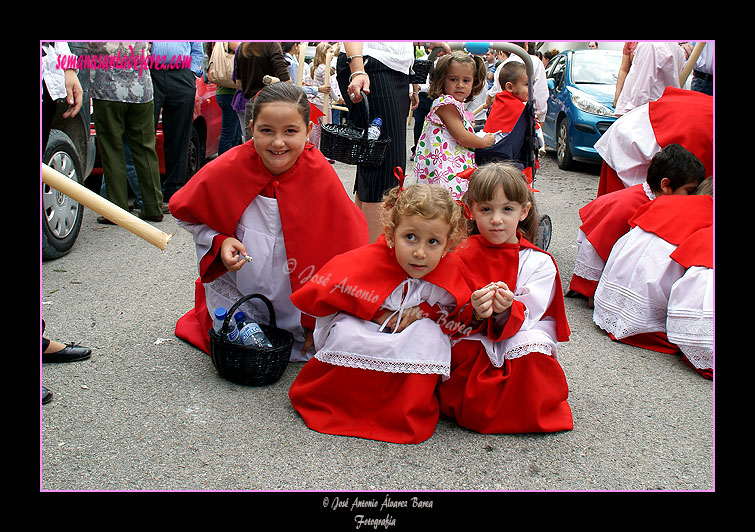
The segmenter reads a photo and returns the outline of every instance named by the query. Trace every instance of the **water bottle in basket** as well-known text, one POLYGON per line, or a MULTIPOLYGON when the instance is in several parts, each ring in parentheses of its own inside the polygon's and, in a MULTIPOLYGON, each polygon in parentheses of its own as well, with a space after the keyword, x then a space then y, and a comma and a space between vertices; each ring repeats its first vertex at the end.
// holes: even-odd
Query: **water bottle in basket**
POLYGON ((261 329, 257 323, 247 318, 244 312, 240 312, 235 313, 234 318, 239 328, 238 343, 245 345, 251 345, 259 347, 272 347, 272 344, 261 329))
POLYGON ((382 120, 379 118, 375 118, 369 126, 368 128, 367 135, 368 140, 378 140, 381 134, 382 120))
POLYGON ((224 322, 227 316, 227 310, 223 307, 218 307, 214 313, 213 328, 218 335, 225 333, 228 341, 234 343, 238 341, 239 331, 237 324, 233 317, 229 321, 227 329, 223 330, 224 322))

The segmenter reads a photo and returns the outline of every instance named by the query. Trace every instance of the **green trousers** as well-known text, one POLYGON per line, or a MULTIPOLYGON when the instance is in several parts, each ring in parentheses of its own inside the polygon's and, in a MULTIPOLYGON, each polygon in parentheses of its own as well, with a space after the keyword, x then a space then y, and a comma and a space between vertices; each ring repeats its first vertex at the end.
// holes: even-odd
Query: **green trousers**
POLYGON ((152 101, 145 103, 130 103, 93 99, 94 118, 97 141, 102 161, 108 200, 128 211, 128 189, 123 139, 124 134, 131 151, 142 197, 142 214, 149 216, 162 215, 162 193, 158 159, 155 149, 154 106, 152 101))

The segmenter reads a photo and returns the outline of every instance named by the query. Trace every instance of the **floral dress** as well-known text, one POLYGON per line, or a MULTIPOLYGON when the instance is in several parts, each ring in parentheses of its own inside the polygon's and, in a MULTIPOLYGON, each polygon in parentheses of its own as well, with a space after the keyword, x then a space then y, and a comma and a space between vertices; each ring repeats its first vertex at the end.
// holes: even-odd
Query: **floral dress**
POLYGON ((475 166, 474 150, 458 144, 448 131, 446 127, 437 115, 437 109, 444 105, 454 105, 459 112, 465 128, 470 132, 474 132, 472 114, 465 109, 463 104, 451 96, 445 94, 434 101, 424 123, 423 132, 417 143, 415 173, 418 183, 440 184, 446 186, 451 192, 454 199, 460 200, 468 188, 468 180, 456 176, 459 172, 475 166))

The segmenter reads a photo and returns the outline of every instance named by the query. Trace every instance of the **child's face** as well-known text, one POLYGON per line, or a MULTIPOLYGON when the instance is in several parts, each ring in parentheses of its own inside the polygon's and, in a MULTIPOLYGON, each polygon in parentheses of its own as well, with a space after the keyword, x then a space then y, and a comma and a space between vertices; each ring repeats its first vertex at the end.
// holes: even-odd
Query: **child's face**
POLYGON ((524 205, 507 199, 501 185, 495 191, 492 200, 485 202, 474 202, 471 209, 473 218, 481 235, 490 242, 494 244, 514 243, 518 242, 516 231, 519 223, 527 217, 531 203, 524 205))
POLYGON ((458 101, 463 102, 471 93, 474 83, 474 70, 472 65, 461 64, 457 62, 452 62, 449 66, 446 78, 444 84, 444 93, 452 96, 458 101))
POLYGON ((521 101, 526 102, 528 101, 529 94, 528 83, 528 78, 526 74, 522 74, 514 83, 508 81, 505 88, 521 101))
POLYGON ((386 241, 395 248, 395 254, 397 261, 411 278, 421 278, 431 272, 438 264, 448 248, 449 224, 441 218, 427 219, 416 214, 402 219, 391 235, 390 229, 386 227, 386 241))
POLYGON ((311 122, 306 124, 296 105, 291 103, 283 102, 271 102, 262 106, 252 124, 253 139, 256 150, 260 156, 265 167, 274 175, 279 175, 290 169, 301 154, 312 126, 311 122))

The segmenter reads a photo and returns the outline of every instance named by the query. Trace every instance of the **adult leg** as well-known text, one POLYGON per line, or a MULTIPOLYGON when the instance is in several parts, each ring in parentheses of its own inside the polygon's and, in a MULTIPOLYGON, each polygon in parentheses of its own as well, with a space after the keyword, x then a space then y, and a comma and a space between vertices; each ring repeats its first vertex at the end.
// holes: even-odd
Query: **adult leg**
POLYGON ((93 99, 94 116, 98 147, 100 152, 108 200, 123 209, 128 210, 128 201, 126 167, 123 144, 123 138, 126 108, 130 104, 105 100, 93 99))
POLYGON ((233 94, 216 94, 216 100, 218 105, 221 109, 221 132, 218 147, 218 155, 221 154, 240 143, 241 137, 240 122, 235 111, 232 106, 233 94))
MULTIPOLYGON (((155 149, 154 108, 153 102, 129 104, 126 125, 126 137, 134 162, 142 198, 142 216, 161 218, 162 214, 162 193, 159 170, 159 163, 155 149)), ((110 195, 110 187, 108 183, 108 195, 110 195)))
POLYGON ((163 184, 163 195, 166 201, 188 180, 188 151, 196 90, 194 74, 188 69, 152 71, 156 105, 160 102, 161 108, 155 107, 155 121, 162 114, 163 145, 165 161, 165 178, 163 184))

